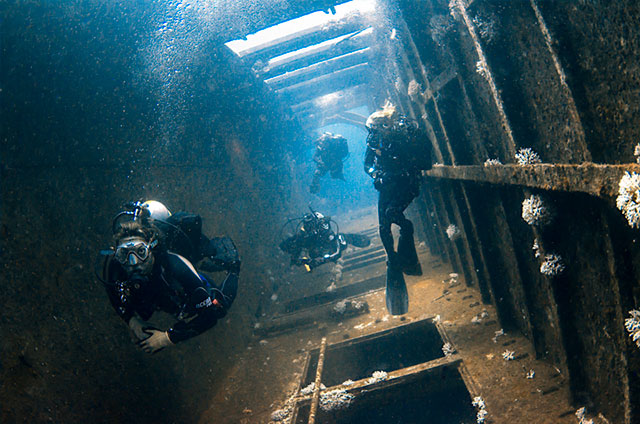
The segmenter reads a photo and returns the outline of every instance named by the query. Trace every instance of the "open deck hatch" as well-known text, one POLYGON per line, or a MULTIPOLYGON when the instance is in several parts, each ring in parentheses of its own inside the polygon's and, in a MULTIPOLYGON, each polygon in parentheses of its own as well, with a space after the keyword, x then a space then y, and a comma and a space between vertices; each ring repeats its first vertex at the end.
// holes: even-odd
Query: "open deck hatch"
MULTIPOLYGON (((370 377, 374 371, 382 371, 389 372, 433 360, 443 356, 442 347, 444 343, 435 324, 430 320, 422 320, 412 323, 397 327, 367 336, 331 345, 327 347, 322 378, 322 382, 328 387, 338 385, 349 379, 354 381, 370 377)), ((301 387, 305 387, 315 380, 319 349, 310 352, 309 364, 301 387)))
MULTIPOLYGON (((321 394, 338 389, 345 390, 354 397, 349 404, 330 410, 318 408, 316 423, 400 423, 404 424, 421 423, 439 424, 462 423, 474 423, 476 418, 468 386, 461 373, 462 361, 457 355, 445 357, 442 351, 443 344, 449 340, 443 328, 433 323, 431 319, 425 319, 369 335, 326 346, 321 382, 327 387, 321 394), (376 371, 388 372, 388 379, 370 384, 366 381, 376 371), (348 380, 355 381, 353 385, 345 386, 341 384, 348 380)), ((315 380, 320 348, 309 352, 306 369, 300 388, 307 386, 315 380)), ((299 398, 294 415, 294 423, 308 423, 311 398, 307 396, 299 398)))
MULTIPOLYGON (((476 412, 471 402, 471 398, 455 364, 447 364, 404 379, 399 379, 387 385, 381 384, 380 387, 372 386, 354 392, 354 400, 346 407, 329 411, 318 408, 315 422, 326 424, 341 424, 364 423, 371 424, 420 424, 424 423, 435 424, 470 424, 476 422, 476 412)), ((308 401, 300 405, 295 416, 294 424, 307 424, 309 415, 310 405, 308 401)))

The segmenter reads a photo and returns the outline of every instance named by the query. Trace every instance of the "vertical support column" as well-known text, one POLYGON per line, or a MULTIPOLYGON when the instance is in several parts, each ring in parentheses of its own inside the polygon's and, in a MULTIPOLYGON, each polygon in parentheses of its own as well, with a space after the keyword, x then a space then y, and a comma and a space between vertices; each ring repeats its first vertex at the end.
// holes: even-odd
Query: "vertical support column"
POLYGON ((436 232, 438 225, 435 213, 433 209, 433 202, 430 198, 430 189, 425 187, 425 183, 423 183, 421 189, 421 194, 415 201, 418 202, 419 216, 423 223, 423 228, 425 232, 426 242, 429 247, 431 254, 441 256, 445 261, 449 261, 441 240, 442 235, 436 232))
POLYGON ((466 26, 473 41, 479 60, 479 64, 486 73, 486 77, 490 90, 492 96, 498 112, 502 127, 508 139, 507 151, 512 161, 516 152, 516 145, 510 124, 505 112, 503 102, 496 85, 491 71, 489 67, 473 23, 469 17, 465 6, 463 0, 454 0, 454 3, 463 19, 466 26))
MULTIPOLYGON (((601 212, 601 221, 604 228, 604 235, 603 240, 605 244, 605 250, 607 254, 607 263, 612 281, 616 282, 611 286, 617 301, 613 306, 615 317, 615 321, 621 325, 618 329, 611 329, 615 337, 624 339, 627 335, 621 327, 625 321, 625 315, 622 308, 620 287, 618 278, 617 278, 615 258, 613 254, 614 251, 606 216, 601 212)), ((630 424, 635 421, 632 415, 631 394, 631 390, 629 372, 633 372, 629 368, 628 359, 624 348, 625 344, 625 340, 618 340, 621 347, 620 360, 624 365, 624 373, 622 373, 619 383, 622 385, 624 398, 623 412, 624 411, 625 424, 630 424)))
MULTIPOLYGON (((531 6, 535 14, 541 31, 543 35, 548 50, 559 78, 562 91, 566 99, 569 112, 575 131, 575 141, 583 153, 583 161, 591 162, 591 155, 586 144, 585 134, 572 92, 566 80, 566 75, 560 63, 558 56, 553 47, 551 36, 543 17, 537 5, 536 0, 530 0, 531 6)), ((568 139, 568 143, 572 141, 568 139)))
POLYGON ((483 250, 483 246, 477 230, 475 218, 466 190, 462 182, 460 184, 460 190, 463 196, 467 212, 467 216, 469 221, 472 238, 471 246, 475 249, 477 258, 476 265, 480 274, 478 277, 480 291, 482 296, 483 302, 495 304, 495 298, 491 286, 491 282, 483 250))
MULTIPOLYGON (((455 221, 461 232, 460 253, 461 259, 465 259, 462 265, 467 278, 466 285, 473 285, 478 288, 480 285, 476 271, 477 268, 471 251, 466 228, 463 221, 456 201, 454 197, 452 188, 448 186, 445 188, 448 202, 449 202, 455 221)), ((454 183, 448 181, 448 185, 454 183)))
MULTIPOLYGON (((431 96, 431 89, 428 80, 428 78, 416 46, 410 34, 410 32, 404 20, 400 18, 400 23, 408 44, 408 47, 415 57, 417 61, 416 65, 422 78, 422 81, 430 98, 431 96)), ((436 160, 440 163, 444 163, 443 156, 437 138, 429 121, 420 119, 422 122, 426 124, 426 129, 434 150, 436 160)))
MULTIPOLYGON (((447 228, 449 224, 454 222, 455 220, 450 217, 447 210, 442 192, 442 182, 432 184, 433 189, 432 193, 434 201, 434 207, 440 223, 440 227, 443 231, 447 228)), ((449 240, 445 240, 444 243, 447 249, 451 265, 455 272, 463 272, 464 270, 462 265, 462 261, 457 248, 453 242, 449 240)))

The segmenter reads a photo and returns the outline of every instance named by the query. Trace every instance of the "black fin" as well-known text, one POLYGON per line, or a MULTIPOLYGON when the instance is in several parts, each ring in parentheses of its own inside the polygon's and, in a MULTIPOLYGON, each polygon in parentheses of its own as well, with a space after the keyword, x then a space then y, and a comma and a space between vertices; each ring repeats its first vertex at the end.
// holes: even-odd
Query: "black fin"
POLYGON ((403 275, 402 270, 394 266, 387 264, 386 298, 387 309, 391 315, 402 315, 408 312, 409 300, 405 281, 403 275))

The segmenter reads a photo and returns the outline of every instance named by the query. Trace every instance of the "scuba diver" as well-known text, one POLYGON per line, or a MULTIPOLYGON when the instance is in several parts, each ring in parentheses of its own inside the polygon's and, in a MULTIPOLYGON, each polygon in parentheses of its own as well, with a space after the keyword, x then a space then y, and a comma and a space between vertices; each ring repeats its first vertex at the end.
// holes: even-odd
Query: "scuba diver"
POLYGON ((320 213, 312 210, 301 218, 289 219, 283 228, 294 221, 298 221, 295 232, 283 240, 279 246, 281 250, 291 255, 291 266, 304 266, 308 272, 319 266, 328 262, 336 262, 341 256, 343 251, 349 244, 359 247, 367 247, 370 243, 369 237, 358 234, 340 234, 336 223, 330 217, 326 217, 320 213), (337 228, 334 232, 331 222, 337 228))
POLYGON ((310 186, 310 191, 313 195, 318 192, 320 187, 320 178, 329 172, 333 179, 340 179, 344 181, 343 168, 343 162, 349 154, 347 140, 341 135, 335 135, 329 132, 326 132, 315 141, 316 149, 313 156, 313 160, 316 164, 316 169, 314 172, 312 182, 310 186))
POLYGON ((198 335, 212 327, 226 315, 237 294, 240 259, 231 239, 226 236, 209 240, 201 232, 201 220, 199 216, 184 212, 173 215, 159 201, 129 203, 113 220, 114 247, 103 252, 102 276, 97 276, 104 285, 111 303, 117 313, 128 325, 137 340, 137 344, 146 352, 153 353, 198 335), (176 316, 177 322, 166 330, 160 330, 147 322, 157 309, 176 316), (226 277, 219 287, 210 278, 198 272, 191 261, 201 261, 209 271, 226 271, 226 277))
POLYGON ((404 211, 418 194, 422 170, 431 168, 431 147, 424 132, 419 129, 416 123, 397 113, 393 105, 387 103, 384 108, 371 114, 366 121, 366 126, 369 132, 364 163, 365 172, 373 179, 374 186, 379 192, 378 213, 380 238, 387 254, 387 276, 386 297, 387 307, 392 315, 402 315, 408 311, 408 295, 403 275, 423 275, 416 251, 413 235, 414 230, 412 222, 404 216, 404 211), (400 235, 396 253, 391 229, 392 223, 400 226, 400 235))

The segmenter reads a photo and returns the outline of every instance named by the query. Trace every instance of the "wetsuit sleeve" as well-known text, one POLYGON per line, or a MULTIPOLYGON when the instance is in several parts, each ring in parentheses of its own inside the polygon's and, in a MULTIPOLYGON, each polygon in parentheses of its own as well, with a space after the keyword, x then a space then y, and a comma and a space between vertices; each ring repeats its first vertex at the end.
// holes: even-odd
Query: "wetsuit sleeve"
POLYGON ((183 287, 186 295, 186 302, 183 309, 190 318, 178 320, 168 331, 169 338, 174 344, 198 335, 215 325, 219 317, 224 316, 225 311, 220 302, 213 298, 207 289, 206 285, 190 262, 177 254, 167 253, 167 259, 166 278, 174 280, 183 287))
POLYGON ((364 169, 367 174, 373 178, 373 174, 375 170, 374 166, 374 162, 375 154, 373 150, 370 146, 368 142, 367 145, 364 162, 364 169))
POLYGON ((112 256, 107 256, 103 265, 103 280, 106 282, 105 287, 108 297, 112 306, 118 315, 127 323, 129 322, 135 311, 134 309, 123 294, 118 292, 117 285, 117 281, 124 279, 124 276, 112 256))

